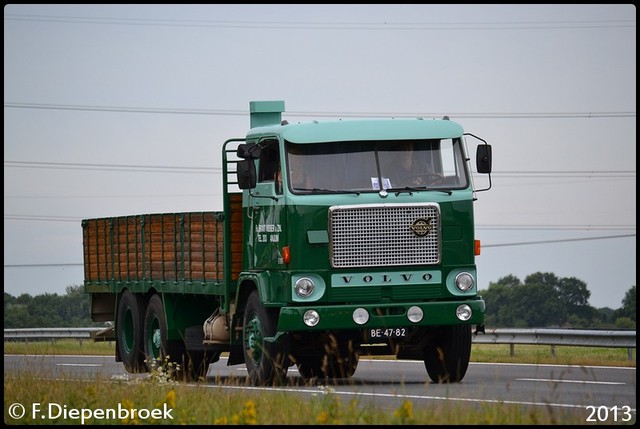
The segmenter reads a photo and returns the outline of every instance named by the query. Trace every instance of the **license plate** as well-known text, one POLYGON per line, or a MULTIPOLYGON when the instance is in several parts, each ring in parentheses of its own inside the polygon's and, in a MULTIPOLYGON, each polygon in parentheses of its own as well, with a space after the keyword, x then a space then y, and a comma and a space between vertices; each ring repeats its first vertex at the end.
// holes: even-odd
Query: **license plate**
POLYGON ((408 333, 408 328, 401 327, 403 328, 379 328, 369 329, 369 338, 372 339, 403 338, 406 337, 408 333))

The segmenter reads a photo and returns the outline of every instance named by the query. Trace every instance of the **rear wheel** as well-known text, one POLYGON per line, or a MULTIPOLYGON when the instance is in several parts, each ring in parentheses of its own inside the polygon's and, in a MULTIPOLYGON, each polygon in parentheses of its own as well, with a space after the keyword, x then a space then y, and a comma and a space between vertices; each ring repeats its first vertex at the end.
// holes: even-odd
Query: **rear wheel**
POLYGON ((219 357, 219 352, 187 351, 184 342, 180 340, 167 340, 167 327, 162 298, 156 294, 151 297, 148 305, 144 322, 144 348, 148 370, 158 368, 170 378, 188 381, 194 381, 206 376, 209 362, 219 357))
POLYGON ((174 358, 169 353, 167 339, 167 329, 162 300, 159 295, 153 295, 148 304, 144 322, 144 348, 147 368, 151 371, 153 369, 166 364, 165 359, 174 358))
POLYGON ((144 299, 138 294, 125 290, 120 298, 117 311, 116 322, 116 334, 118 353, 126 369, 130 373, 146 372, 143 336, 144 299))
POLYGON ((441 327, 432 343, 429 344, 425 350, 424 359, 426 369, 431 380, 437 383, 450 383, 462 381, 466 373, 470 359, 472 339, 471 325, 455 325, 441 327))
POLYGON ((266 308, 261 304, 258 292, 253 290, 248 298, 244 312, 243 329, 243 350, 249 381, 252 385, 266 385, 282 383, 286 376, 289 364, 288 355, 289 350, 288 341, 281 339, 277 341, 268 341, 267 337, 275 336, 277 325, 277 313, 266 308))

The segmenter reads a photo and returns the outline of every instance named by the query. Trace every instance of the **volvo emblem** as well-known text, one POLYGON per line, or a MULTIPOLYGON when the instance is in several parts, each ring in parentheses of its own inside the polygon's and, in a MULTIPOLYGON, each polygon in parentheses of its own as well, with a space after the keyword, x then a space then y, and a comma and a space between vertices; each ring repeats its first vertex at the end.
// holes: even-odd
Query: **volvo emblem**
POLYGON ((431 218, 419 218, 414 221, 410 227, 411 231, 418 237, 423 237, 429 234, 433 229, 433 225, 431 225, 431 218))

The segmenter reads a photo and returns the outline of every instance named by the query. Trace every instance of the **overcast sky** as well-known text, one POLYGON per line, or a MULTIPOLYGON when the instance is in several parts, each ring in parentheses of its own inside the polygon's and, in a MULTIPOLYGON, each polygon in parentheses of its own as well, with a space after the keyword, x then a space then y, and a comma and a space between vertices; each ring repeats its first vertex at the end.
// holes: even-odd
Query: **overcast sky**
POLYGON ((636 283, 636 6, 624 5, 239 5, 9 5, 4 7, 4 291, 13 294, 65 293, 67 286, 83 284, 81 219, 142 213, 221 210, 221 146, 225 140, 246 135, 250 100, 284 100, 288 122, 359 116, 436 117, 447 115, 494 146, 493 189, 478 194, 476 206, 476 235, 484 247, 477 260, 480 290, 510 274, 523 280, 537 271, 585 281, 594 307, 620 308, 625 293, 636 283))

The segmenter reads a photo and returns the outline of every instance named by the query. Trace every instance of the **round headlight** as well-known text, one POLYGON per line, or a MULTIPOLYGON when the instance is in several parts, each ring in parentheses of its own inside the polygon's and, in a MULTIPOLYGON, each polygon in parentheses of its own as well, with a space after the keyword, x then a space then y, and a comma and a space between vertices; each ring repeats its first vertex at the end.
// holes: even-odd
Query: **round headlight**
POLYGON ((369 318, 369 314, 367 310, 363 308, 356 308, 353 313, 352 317, 355 323, 359 325, 363 325, 368 322, 369 318))
POLYGON ((471 309, 468 305, 464 304, 465 305, 460 305, 456 310, 456 315, 459 320, 463 321, 467 321, 471 318, 472 314, 472 310, 471 309))
POLYGON ((458 289, 463 292, 468 291, 473 288, 474 284, 474 280, 472 275, 466 272, 462 272, 456 276, 455 280, 455 284, 458 289))
POLYGON ((308 297, 314 292, 315 288, 314 282, 310 278, 304 277, 297 280, 294 288, 295 292, 299 297, 304 298, 308 297))
POLYGON ((316 326, 319 322, 320 317, 317 311, 313 310, 308 310, 304 313, 303 318, 303 322, 308 326, 312 327, 316 326))
POLYGON ((422 320, 424 315, 423 311, 420 307, 416 306, 413 306, 409 308, 407 312, 407 316, 410 321, 414 323, 418 323, 422 320))

